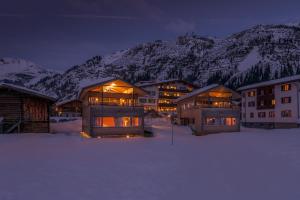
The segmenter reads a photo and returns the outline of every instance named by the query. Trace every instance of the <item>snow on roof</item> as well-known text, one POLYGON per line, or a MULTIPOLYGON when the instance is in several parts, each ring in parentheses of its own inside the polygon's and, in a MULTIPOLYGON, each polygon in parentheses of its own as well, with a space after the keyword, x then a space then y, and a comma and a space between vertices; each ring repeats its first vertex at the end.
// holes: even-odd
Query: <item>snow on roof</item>
POLYGON ((137 86, 142 87, 154 85, 165 83, 177 81, 181 81, 177 79, 170 79, 168 80, 161 80, 147 81, 149 82, 144 81, 147 83, 138 83, 135 85, 139 85, 137 86))
POLYGON ((117 79, 114 77, 105 77, 107 78, 97 79, 85 79, 81 81, 79 85, 80 89, 80 90, 87 87, 92 87, 92 86, 101 84, 107 82, 112 81, 117 79))
POLYGON ((10 89, 23 93, 35 96, 46 99, 53 101, 57 101, 56 100, 54 97, 48 96, 40 92, 30 89, 24 87, 11 84, 5 83, 0 83, 0 88, 6 88, 10 89))
POLYGON ((296 76, 292 76, 279 79, 272 80, 258 83, 245 86, 238 88, 237 91, 241 91, 249 89, 253 89, 254 88, 266 86, 279 84, 289 82, 296 81, 300 80, 300 75, 294 75, 296 76))
POLYGON ((56 106, 58 106, 74 101, 81 101, 76 98, 71 98, 73 99, 68 99, 61 101, 58 102, 57 101, 56 106))
POLYGON ((176 79, 170 79, 168 80, 161 80, 147 81, 149 82, 144 81, 147 83, 136 83, 137 86, 141 87, 145 87, 155 85, 166 83, 173 82, 184 82, 194 86, 192 83, 188 83, 187 81, 176 79))
POLYGON ((190 93, 175 100, 175 103, 177 103, 185 99, 192 97, 196 95, 198 95, 209 90, 217 87, 221 85, 215 84, 211 84, 213 85, 209 85, 205 87, 195 90, 194 91, 190 93))

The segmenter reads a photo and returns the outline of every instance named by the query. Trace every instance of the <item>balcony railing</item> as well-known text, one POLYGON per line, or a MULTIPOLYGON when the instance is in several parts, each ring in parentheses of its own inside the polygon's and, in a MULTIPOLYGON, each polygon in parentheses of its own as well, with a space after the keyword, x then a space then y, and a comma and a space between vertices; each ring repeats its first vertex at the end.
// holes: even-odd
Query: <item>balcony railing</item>
POLYGON ((159 98, 164 99, 177 99, 180 97, 178 96, 173 96, 161 95, 160 93, 159 98))
POLYGON ((103 115, 104 116, 120 116, 129 115, 127 116, 135 115, 139 115, 139 116, 143 115, 144 111, 144 107, 142 106, 120 106, 102 105, 95 105, 91 107, 91 113, 95 116, 99 116, 103 115))
POLYGON ((172 89, 168 88, 170 89, 164 88, 159 88, 159 91, 172 92, 188 93, 190 92, 190 91, 186 89, 182 90, 184 89, 172 89))

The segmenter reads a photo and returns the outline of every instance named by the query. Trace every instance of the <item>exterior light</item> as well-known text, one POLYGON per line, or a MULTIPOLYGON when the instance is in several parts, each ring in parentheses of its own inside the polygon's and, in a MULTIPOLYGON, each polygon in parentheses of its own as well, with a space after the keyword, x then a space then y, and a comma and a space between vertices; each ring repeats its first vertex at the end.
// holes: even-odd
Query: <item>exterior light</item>
POLYGON ((84 132, 80 132, 81 137, 86 138, 91 138, 88 134, 84 132))
POLYGON ((126 138, 129 139, 131 137, 128 135, 126 135, 126 138))

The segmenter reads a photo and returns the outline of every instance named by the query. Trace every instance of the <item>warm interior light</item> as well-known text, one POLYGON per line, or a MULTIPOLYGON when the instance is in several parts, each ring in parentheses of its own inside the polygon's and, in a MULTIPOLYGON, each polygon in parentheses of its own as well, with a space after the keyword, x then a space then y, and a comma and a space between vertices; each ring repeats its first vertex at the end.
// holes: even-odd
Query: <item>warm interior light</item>
POLYGON ((126 138, 129 139, 131 137, 128 135, 126 135, 126 138))

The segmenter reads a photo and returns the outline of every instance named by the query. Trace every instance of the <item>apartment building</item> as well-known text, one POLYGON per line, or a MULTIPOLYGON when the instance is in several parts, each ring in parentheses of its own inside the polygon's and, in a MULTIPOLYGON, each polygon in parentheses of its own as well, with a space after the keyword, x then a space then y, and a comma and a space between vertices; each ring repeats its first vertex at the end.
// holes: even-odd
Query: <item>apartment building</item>
POLYGON ((143 105, 144 105, 144 109, 147 111, 149 110, 153 110, 157 111, 161 113, 172 113, 176 112, 177 108, 176 104, 173 102, 177 99, 193 91, 197 86, 182 80, 166 80, 162 81, 145 81, 137 83, 136 85, 142 88, 148 92, 148 95, 144 97, 140 97, 139 99, 139 103, 143 105))
POLYGON ((279 79, 263 82, 242 87, 237 90, 242 92, 242 125, 249 127, 279 128, 294 127, 299 127, 300 123, 300 109, 299 105, 300 93, 300 75, 293 76, 279 79))

